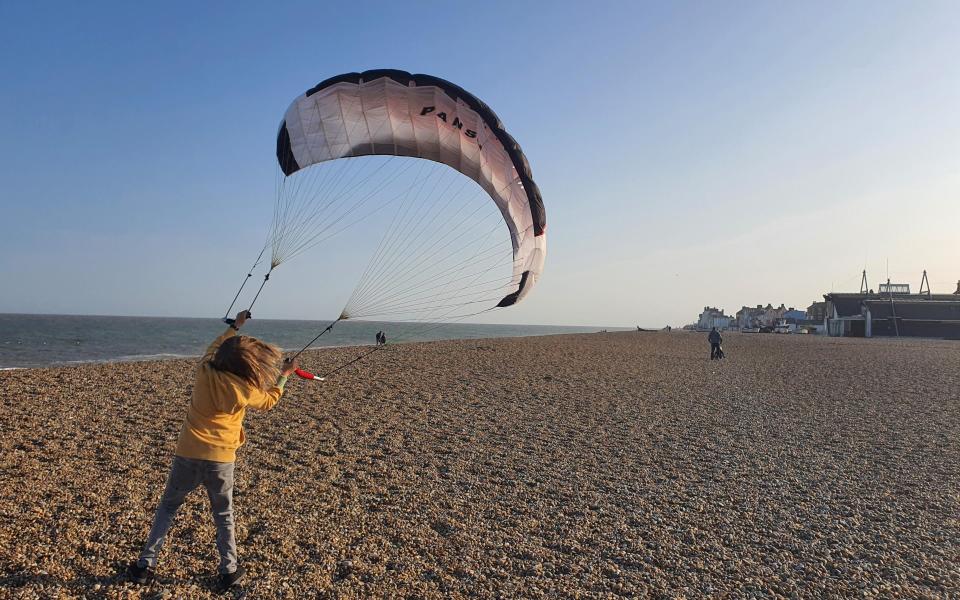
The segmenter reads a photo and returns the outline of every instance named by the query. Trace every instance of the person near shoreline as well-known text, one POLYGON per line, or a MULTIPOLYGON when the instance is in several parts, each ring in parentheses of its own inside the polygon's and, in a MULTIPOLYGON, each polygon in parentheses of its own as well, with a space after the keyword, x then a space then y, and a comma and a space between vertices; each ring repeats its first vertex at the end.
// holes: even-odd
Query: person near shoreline
POLYGON ((721 345, 722 343, 722 336, 715 326, 708 335, 708 340, 711 345, 711 360, 721 359, 724 357, 721 345))
POLYGON ((209 346, 198 367, 191 400, 179 437, 171 469, 148 536, 138 559, 128 566, 127 575, 133 582, 144 584, 153 579, 159 553, 176 514, 188 494, 201 485, 206 489, 217 531, 216 542, 220 558, 218 571, 221 585, 225 589, 239 583, 245 572, 237 557, 233 504, 234 467, 237 449, 246 441, 242 423, 247 408, 266 411, 272 408, 282 396, 287 379, 297 367, 296 360, 285 361, 280 365, 281 353, 278 348, 252 337, 236 335, 250 315, 248 311, 241 311, 229 328, 209 346))

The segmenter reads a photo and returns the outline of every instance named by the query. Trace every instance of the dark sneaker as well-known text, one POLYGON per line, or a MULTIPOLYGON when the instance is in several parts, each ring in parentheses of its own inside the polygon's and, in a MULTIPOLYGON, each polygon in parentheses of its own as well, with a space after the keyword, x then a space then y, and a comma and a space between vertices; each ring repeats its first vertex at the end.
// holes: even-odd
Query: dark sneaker
POLYGON ((232 573, 220 575, 220 583, 222 588, 226 590, 240 583, 245 575, 246 571, 243 567, 238 565, 237 569, 232 573))
POLYGON ((154 569, 147 567, 140 567, 138 562, 134 561, 128 565, 126 573, 129 580, 138 584, 146 584, 150 582, 154 579, 154 569))

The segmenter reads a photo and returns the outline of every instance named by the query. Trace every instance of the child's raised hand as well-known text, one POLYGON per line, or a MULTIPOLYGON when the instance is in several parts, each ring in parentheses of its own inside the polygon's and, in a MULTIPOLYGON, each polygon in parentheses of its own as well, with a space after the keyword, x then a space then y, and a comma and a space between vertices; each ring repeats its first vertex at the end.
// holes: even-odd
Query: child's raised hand
POLYGON ((238 328, 242 326, 248 318, 252 316, 250 312, 245 310, 239 312, 236 316, 234 325, 238 328))
POLYGON ((281 370, 281 376, 290 376, 299 366, 297 359, 293 358, 294 359, 284 359, 281 370))

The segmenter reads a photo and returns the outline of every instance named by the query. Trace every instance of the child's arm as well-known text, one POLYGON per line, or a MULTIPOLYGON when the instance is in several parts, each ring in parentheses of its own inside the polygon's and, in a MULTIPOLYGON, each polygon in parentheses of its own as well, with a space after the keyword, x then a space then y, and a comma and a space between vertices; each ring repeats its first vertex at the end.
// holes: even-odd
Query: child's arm
POLYGON ((215 339, 207 349, 201 361, 204 362, 211 360, 222 343, 227 339, 236 335, 239 329, 250 315, 247 311, 241 311, 237 315, 233 324, 229 326, 225 332, 215 339))
POLYGON ((246 404, 251 408, 264 411, 269 410, 278 402, 284 391, 284 387, 288 378, 298 367, 298 363, 296 359, 284 361, 280 376, 275 386, 264 392, 257 392, 251 395, 246 404))
POLYGON ((245 403, 247 407, 261 411, 267 411, 274 407, 279 400, 283 393, 283 385, 286 379, 285 377, 281 377, 277 384, 265 392, 256 390, 247 398, 245 403))

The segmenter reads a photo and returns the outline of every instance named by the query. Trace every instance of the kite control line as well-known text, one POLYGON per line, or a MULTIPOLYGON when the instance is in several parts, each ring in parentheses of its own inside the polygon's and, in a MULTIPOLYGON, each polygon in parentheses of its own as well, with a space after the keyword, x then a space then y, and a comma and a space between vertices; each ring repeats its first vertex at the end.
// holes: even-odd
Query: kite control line
POLYGON ((288 360, 294 360, 299 357, 302 352, 303 352, 316 342, 319 338, 332 329, 336 323, 340 321, 342 317, 336 320, 329 325, 314 338, 309 342, 302 348, 292 357, 288 360))
MULTIPOLYGON (((382 349, 387 346, 383 344, 377 346, 371 351, 364 353, 336 368, 320 376, 300 368, 296 369, 295 372, 298 376, 304 379, 319 381, 323 381, 330 376, 382 349)), ((299 355, 313 344, 324 334, 332 329, 336 323, 345 318, 342 316, 333 322, 312 340, 293 356, 290 360, 296 359, 299 355)))
POLYGON ((381 345, 370 351, 357 356, 356 358, 320 376, 302 369, 296 369, 295 372, 300 378, 318 381, 323 381, 328 377, 359 361, 380 350, 386 347, 385 345, 381 345))
POLYGON ((273 269, 272 268, 264 275, 264 279, 259 288, 250 305, 247 310, 250 311, 257 300, 264 287, 266 283, 269 279, 273 269))
POLYGON ((222 320, 226 324, 231 325, 236 321, 229 316, 229 315, 247 282, 252 275, 253 270, 257 267, 267 247, 266 244, 258 256, 254 263, 250 268, 239 289, 227 310, 222 320))
POLYGON ((321 380, 332 375, 372 354, 386 347, 386 345, 381 345, 376 347, 372 350, 368 352, 362 354, 358 356, 354 359, 326 373, 320 378, 321 380))
MULTIPOLYGON (((250 304, 246 312, 247 312, 248 318, 252 315, 251 310, 263 289, 267 281, 269 281, 270 276, 272 269, 265 274, 264 279, 259 288, 256 294, 250 304)), ((234 319, 228 318, 226 317, 222 320, 229 325, 231 325, 234 323, 234 319)))

